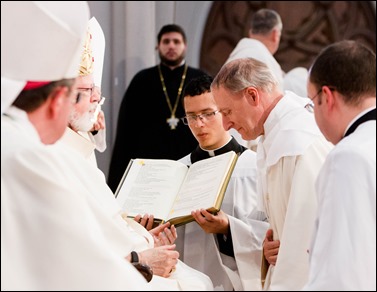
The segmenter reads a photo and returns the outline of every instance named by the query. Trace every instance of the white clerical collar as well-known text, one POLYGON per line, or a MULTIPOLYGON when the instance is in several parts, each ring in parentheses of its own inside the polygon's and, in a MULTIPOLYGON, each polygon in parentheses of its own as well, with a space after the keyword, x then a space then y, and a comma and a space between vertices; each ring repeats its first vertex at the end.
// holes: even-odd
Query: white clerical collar
POLYGON ((201 149, 209 154, 210 158, 211 157, 215 156, 215 151, 216 151, 222 148, 226 145, 232 140, 232 136, 230 136, 227 142, 223 145, 222 146, 212 150, 203 149, 199 144, 200 149, 201 149))

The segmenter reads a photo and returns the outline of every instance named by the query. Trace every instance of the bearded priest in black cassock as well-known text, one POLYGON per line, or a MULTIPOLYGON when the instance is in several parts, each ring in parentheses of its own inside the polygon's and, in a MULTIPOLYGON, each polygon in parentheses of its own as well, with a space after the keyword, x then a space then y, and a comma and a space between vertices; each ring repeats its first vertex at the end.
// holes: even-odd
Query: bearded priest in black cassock
POLYGON ((193 78, 206 74, 202 71, 188 66, 185 61, 187 42, 183 29, 175 24, 163 26, 157 37, 157 47, 161 61, 159 65, 142 70, 134 76, 123 98, 119 113, 116 137, 108 177, 108 184, 114 193, 131 158, 179 159, 194 149, 198 143, 192 135, 189 128, 183 124, 180 118, 184 116, 184 112, 181 100, 181 95, 185 84, 193 78))

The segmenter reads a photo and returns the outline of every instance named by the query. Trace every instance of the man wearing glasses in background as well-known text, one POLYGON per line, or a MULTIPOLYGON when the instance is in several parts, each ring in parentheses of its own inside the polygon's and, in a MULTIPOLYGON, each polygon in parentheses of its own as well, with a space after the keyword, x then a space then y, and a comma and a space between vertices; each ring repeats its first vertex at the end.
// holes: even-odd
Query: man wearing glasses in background
POLYGON ((318 209, 315 227, 309 252, 310 256, 310 269, 309 280, 305 290, 376 291, 376 54, 356 41, 342 41, 326 47, 315 60, 309 72, 308 91, 312 96, 312 104, 316 121, 324 136, 336 146, 328 155, 315 184, 318 198, 318 209))
POLYGON ((191 80, 185 88, 183 96, 183 103, 186 116, 182 120, 190 129, 199 144, 194 151, 180 160, 182 162, 188 165, 204 159, 231 151, 234 151, 240 155, 228 186, 220 212, 216 215, 212 215, 205 210, 193 210, 192 214, 198 224, 188 224, 177 228, 178 236, 176 243, 181 258, 185 263, 209 276, 216 287, 229 291, 234 290, 260 290, 260 261, 262 253, 262 242, 268 226, 264 212, 257 212, 256 169, 256 154, 238 143, 222 126, 222 118, 216 105, 210 90, 212 78, 205 75, 191 80), (240 246, 247 241, 247 246, 240 246))
POLYGON ((332 147, 322 135, 315 122, 313 114, 304 108, 303 99, 288 91, 284 94, 279 88, 276 79, 266 65, 254 59, 236 59, 224 65, 213 81, 211 87, 214 98, 223 117, 223 125, 226 130, 233 128, 237 130, 245 140, 260 138, 257 148, 258 190, 259 207, 266 213, 270 226, 263 244, 265 258, 262 269, 262 282, 265 290, 301 290, 308 279, 309 257, 308 250, 314 223, 317 204, 314 186, 314 182, 327 154, 332 147))

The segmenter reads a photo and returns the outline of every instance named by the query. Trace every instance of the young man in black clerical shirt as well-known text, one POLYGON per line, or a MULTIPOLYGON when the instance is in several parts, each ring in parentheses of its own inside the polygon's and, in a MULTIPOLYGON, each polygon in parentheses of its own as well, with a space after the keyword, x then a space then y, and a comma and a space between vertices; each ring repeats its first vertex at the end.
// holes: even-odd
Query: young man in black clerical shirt
POLYGON ((115 142, 108 177, 108 183, 111 189, 115 191, 131 158, 179 159, 196 147, 197 142, 188 129, 179 118, 184 115, 181 99, 183 88, 191 79, 206 74, 202 71, 188 66, 185 60, 187 41, 184 30, 176 24, 170 24, 162 27, 157 37, 157 48, 161 62, 156 66, 142 70, 134 76, 123 98, 120 108, 115 142))
POLYGON ((201 271, 209 276, 216 287, 221 287, 226 290, 249 290, 260 289, 260 266, 262 255, 262 241, 268 226, 263 212, 257 212, 256 171, 256 153, 238 143, 224 128, 222 122, 222 116, 217 107, 210 90, 212 78, 208 76, 203 76, 191 80, 185 88, 183 100, 185 116, 182 120, 188 127, 199 144, 191 153, 179 160, 188 165, 194 162, 233 150, 240 155, 227 188, 221 210, 217 215, 213 215, 203 209, 191 212, 198 224, 192 223, 177 228, 178 236, 176 243, 181 259, 190 266, 201 271), (247 247, 241 244, 248 241, 247 247))

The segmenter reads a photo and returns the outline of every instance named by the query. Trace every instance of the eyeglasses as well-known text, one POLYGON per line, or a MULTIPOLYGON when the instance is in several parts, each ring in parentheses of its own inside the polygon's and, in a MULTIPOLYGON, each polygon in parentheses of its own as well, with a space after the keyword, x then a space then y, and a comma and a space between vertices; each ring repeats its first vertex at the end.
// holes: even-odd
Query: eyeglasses
POLYGON ((309 103, 305 105, 305 110, 306 108, 309 112, 314 113, 314 104, 313 100, 322 92, 322 86, 321 89, 316 93, 314 97, 310 98, 311 97, 307 97, 311 100, 310 101, 309 103))
POLYGON ((86 97, 91 97, 93 93, 95 87, 93 84, 92 87, 88 88, 89 87, 85 88, 77 88, 78 91, 84 95, 86 95, 86 97))
POLYGON ((322 88, 312 97, 313 98, 307 97, 311 100, 310 101, 309 103, 305 105, 305 110, 306 108, 309 112, 314 113, 314 102, 313 102, 316 97, 319 96, 320 93, 322 93, 323 87, 324 86, 327 86, 330 91, 335 91, 336 89, 336 87, 331 87, 326 85, 324 85, 320 87, 322 88))
POLYGON ((93 94, 97 94, 98 96, 102 96, 101 88, 98 86, 94 86, 93 89, 93 94))
POLYGON ((97 100, 99 106, 103 105, 104 102, 106 98, 102 96, 101 88, 98 86, 93 86, 92 93, 91 97, 92 96, 100 97, 99 98, 98 102, 97 100))
POLYGON ((205 113, 197 115, 189 115, 182 118, 181 119, 185 125, 193 124, 196 123, 200 118, 200 121, 204 122, 211 121, 218 112, 219 114, 219 110, 216 110, 216 111, 205 113))

